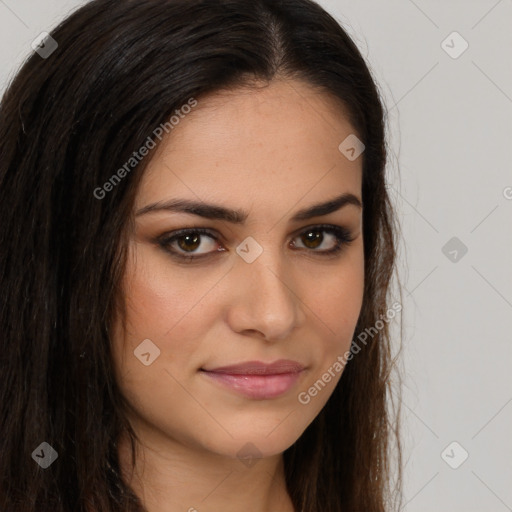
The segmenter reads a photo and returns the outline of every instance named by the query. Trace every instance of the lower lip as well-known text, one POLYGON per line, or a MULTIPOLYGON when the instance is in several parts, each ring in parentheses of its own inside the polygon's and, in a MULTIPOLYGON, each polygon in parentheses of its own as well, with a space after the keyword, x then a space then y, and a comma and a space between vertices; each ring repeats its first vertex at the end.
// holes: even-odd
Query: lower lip
POLYGON ((298 372, 269 375, 240 375, 210 372, 202 370, 205 375, 235 391, 254 399, 269 399, 277 397, 285 393, 290 390, 300 377, 303 372, 298 372))

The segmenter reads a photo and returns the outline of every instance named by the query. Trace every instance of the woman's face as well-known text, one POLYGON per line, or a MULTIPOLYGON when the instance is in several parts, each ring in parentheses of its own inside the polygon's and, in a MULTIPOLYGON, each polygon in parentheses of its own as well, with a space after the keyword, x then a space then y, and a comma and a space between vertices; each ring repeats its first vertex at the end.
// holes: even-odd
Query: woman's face
POLYGON ((337 147, 354 131, 340 107, 325 95, 297 81, 273 81, 268 88, 236 90, 199 99, 198 106, 182 118, 155 152, 141 183, 135 202, 135 230, 131 239, 123 289, 127 303, 126 336, 118 319, 114 343, 116 378, 131 407, 130 420, 143 442, 156 448, 166 446, 231 457, 258 457, 278 454, 293 444, 322 409, 340 378, 339 359, 349 349, 362 304, 364 273, 362 209, 351 202, 308 212, 314 206, 324 204, 350 193, 361 201, 362 158, 348 159, 337 147), (346 230, 353 241, 349 244, 337 238, 336 228, 346 230), (184 207, 188 202, 201 204, 186 211, 184 207), (189 232, 172 238, 176 231, 187 228, 189 232), (265 366, 280 360, 289 360, 272 368, 265 366))

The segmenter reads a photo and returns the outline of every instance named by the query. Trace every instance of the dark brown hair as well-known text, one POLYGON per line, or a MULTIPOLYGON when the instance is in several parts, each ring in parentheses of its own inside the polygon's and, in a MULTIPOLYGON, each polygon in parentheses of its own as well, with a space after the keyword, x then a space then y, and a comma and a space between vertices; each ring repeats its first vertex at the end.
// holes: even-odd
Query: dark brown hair
MULTIPOLYGON (((364 302, 355 333, 373 326, 386 315, 390 283, 395 265, 396 227, 385 183, 386 149, 384 112, 376 86, 361 53, 340 25, 315 2, 304 0, 94 0, 73 13, 51 33, 59 47, 46 59, 31 54, 9 86, 0 105, 0 323, 2 340, 0 354, 0 510, 16 512, 137 511, 143 511, 142 503, 121 478, 116 445, 122 431, 134 436, 124 414, 126 404, 115 382, 109 333, 120 302, 120 285, 126 258, 126 232, 137 187, 150 157, 144 159, 101 200, 92 193, 109 179, 168 117, 191 98, 250 84, 253 79, 267 83, 277 77, 304 81, 341 102, 358 137, 364 142, 362 191, 365 270, 364 302), (44 471, 32 459, 32 452, 45 440, 60 454, 56 462, 44 471)), ((388 409, 393 362, 388 326, 385 322, 349 363, 325 407, 297 441, 284 454, 287 487, 297 512, 381 512, 391 509, 401 486, 401 466, 391 486, 390 441, 396 440, 395 455, 400 453, 397 418, 388 409)))

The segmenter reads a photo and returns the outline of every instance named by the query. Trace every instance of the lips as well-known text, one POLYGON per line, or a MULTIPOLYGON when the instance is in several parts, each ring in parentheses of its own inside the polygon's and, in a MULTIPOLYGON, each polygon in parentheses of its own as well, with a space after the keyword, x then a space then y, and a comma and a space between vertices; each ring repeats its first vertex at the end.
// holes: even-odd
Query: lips
POLYGON ((296 373, 301 371, 305 368, 303 365, 295 361, 282 359, 271 363, 265 363, 258 361, 250 361, 242 363, 210 369, 204 369, 202 370, 214 373, 237 375, 276 375, 288 373, 296 373))
POLYGON ((252 361, 209 369, 202 368, 201 372, 206 376, 223 387, 249 398, 261 400, 279 397, 289 391, 299 379, 305 367, 296 361, 286 360, 279 360, 272 363, 265 363, 257 361, 252 361))

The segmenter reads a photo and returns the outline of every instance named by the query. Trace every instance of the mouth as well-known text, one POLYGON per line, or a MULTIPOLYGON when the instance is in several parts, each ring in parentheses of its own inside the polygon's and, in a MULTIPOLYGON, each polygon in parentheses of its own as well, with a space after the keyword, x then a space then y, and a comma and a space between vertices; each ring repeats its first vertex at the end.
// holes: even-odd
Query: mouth
POLYGON ((278 397, 289 391, 300 378, 305 369, 303 365, 295 361, 285 360, 280 360, 270 364, 257 361, 253 361, 209 369, 201 368, 200 372, 215 382, 238 393, 253 399, 264 400, 278 397))

